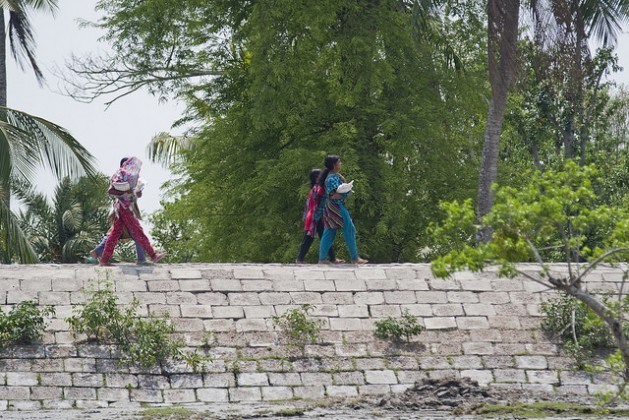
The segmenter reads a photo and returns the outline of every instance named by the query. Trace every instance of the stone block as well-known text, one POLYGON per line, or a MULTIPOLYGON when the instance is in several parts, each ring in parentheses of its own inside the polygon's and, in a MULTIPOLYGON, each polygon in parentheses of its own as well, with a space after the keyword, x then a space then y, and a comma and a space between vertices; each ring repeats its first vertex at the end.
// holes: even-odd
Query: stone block
POLYGON ((354 397, 358 395, 358 390, 356 386, 341 386, 329 385, 325 387, 326 391, 328 397, 354 397))
POLYGON ((227 295, 223 293, 196 293, 197 301, 198 305, 206 305, 217 306, 228 305, 227 299, 227 295))
POLYGON ((211 290, 217 292, 231 292, 242 291, 242 286, 240 280, 232 279, 210 279, 211 290))
POLYGON ((185 279, 200 279, 203 277, 201 271, 197 269, 185 268, 174 268, 170 270, 170 274, 172 279, 178 280, 185 279))
POLYGON ((233 270, 233 274, 234 278, 239 279, 264 279, 265 277, 262 267, 246 266, 234 266, 233 270))
POLYGON ((240 319, 236 321, 236 331, 242 332, 255 331, 266 331, 270 329, 265 319, 240 319))
POLYGON ((345 291, 367 291, 367 286, 364 280, 358 279, 337 279, 334 280, 336 291, 342 292, 345 291))
POLYGON ((468 291, 448 291, 447 294, 448 302, 452 304, 453 303, 478 303, 479 299, 478 294, 468 291))
POLYGON ((218 318, 224 318, 239 319, 244 318, 244 311, 243 307, 239 306, 217 306, 212 308, 208 307, 206 308, 211 309, 211 317, 218 318))
POLYGON ((132 374, 116 373, 106 373, 104 380, 108 388, 125 388, 129 387, 133 388, 137 388, 138 384, 138 380, 137 376, 132 374))
POLYGON ((401 317, 402 313, 399 305, 369 305, 369 310, 372 318, 385 318, 392 317, 396 318, 401 317))
POLYGON ((69 400, 96 400, 96 388, 83 388, 74 386, 72 387, 66 387, 62 389, 64 393, 63 398, 69 400))
POLYGON ((6 385, 11 386, 31 386, 39 384, 38 375, 39 374, 27 372, 6 372, 4 375, 6 385))
POLYGON ((446 330, 457 329, 457 325, 456 321, 454 317, 434 317, 430 318, 424 318, 424 324, 427 330, 446 330))
POLYGON ((243 307, 245 316, 247 318, 270 318, 275 315, 273 306, 262 305, 260 306, 247 306, 243 307))
POLYGON ((263 293, 265 292, 259 294, 259 299, 262 305, 286 305, 291 303, 291 295, 288 293, 272 292, 274 293, 263 293))
POLYGON ((235 331, 235 322, 231 319, 212 319, 210 320, 204 320, 203 323, 205 331, 216 332, 222 332, 235 331))
POLYGON ((483 367, 481 358, 477 356, 456 356, 452 358, 452 363, 455 368, 463 370, 467 370, 482 369, 483 367))
POLYGON ((429 281, 430 289, 434 291, 447 290, 461 290, 460 283, 454 280, 438 279, 433 279, 429 281))
POLYGON ((320 385, 313 386, 309 386, 297 387, 293 388, 294 396, 296 398, 304 399, 309 400, 314 400, 322 398, 325 396, 325 390, 324 386, 320 385))
POLYGON ((338 316, 342 318, 365 318, 369 317, 369 311, 367 305, 338 305, 338 316))
POLYGON ((241 280, 242 287, 244 292, 256 291, 260 292, 261 291, 273 291, 274 287, 273 282, 269 280, 256 280, 251 279, 247 280, 241 280))
POLYGON ((495 315, 495 311, 494 306, 489 304, 473 303, 463 303, 463 309, 466 316, 491 316, 495 315))
POLYGON ((131 389, 130 392, 130 401, 136 401, 142 403, 160 403, 164 402, 162 390, 158 389, 131 389))
POLYGON ((361 290, 374 291, 378 291, 397 290, 397 280, 381 279, 367 279, 363 280, 366 288, 361 290))
POLYGON ((452 303, 448 304, 436 304, 432 305, 432 310, 434 315, 439 317, 460 316, 464 315, 462 304, 458 303, 452 303))
POLYGON ((307 291, 328 292, 337 290, 334 281, 330 280, 316 280, 312 279, 314 280, 309 280, 304 282, 304 289, 307 291))
POLYGON ((333 374, 333 383, 336 385, 360 385, 365 384, 365 378, 363 372, 357 371, 351 372, 342 372, 333 374))
POLYGON ((464 330, 479 330, 489 329, 490 327, 486 317, 477 316, 479 317, 456 317, 456 321, 459 329, 464 330))
POLYGON ((264 386, 269 385, 268 377, 266 373, 240 373, 236 375, 237 381, 238 386, 264 386))
POLYGON ((529 382, 535 384, 551 384, 555 385, 559 383, 558 374, 556 371, 538 370, 527 370, 526 372, 529 382))
POLYGON ((322 304, 322 299, 320 293, 312 292, 290 292, 291 299, 291 303, 297 305, 301 305, 306 304, 313 305, 322 304))
POLYGON ((261 401, 262 398, 260 388, 256 387, 248 387, 244 388, 229 388, 229 401, 233 402, 261 401))
POLYGON ((397 378, 394 371, 390 370, 369 370, 364 372, 365 378, 367 384, 397 384, 398 382, 397 378))
POLYGON ((260 305, 261 303, 257 293, 248 292, 246 293, 228 293, 228 300, 230 305, 238 305, 243 306, 256 305, 260 305))
POLYGON ((195 390, 191 389, 165 389, 163 392, 164 403, 188 403, 196 401, 196 397, 195 390))
MULTIPOLYGON (((52 279, 51 282, 52 286, 52 290, 56 292, 65 292, 78 291, 83 288, 83 281, 75 278, 69 279, 52 279)), ((1 290, 5 290, 3 287, 1 290)))
POLYGON ((130 402, 130 392, 128 389, 120 388, 98 388, 97 391, 97 399, 106 402, 119 402, 121 401, 126 402, 130 402))
POLYGON ((400 306, 401 312, 403 313, 407 312, 411 315, 418 317, 430 317, 433 315, 432 308, 430 304, 405 304, 400 306))
POLYGON ((491 370, 473 369, 470 370, 461 370, 460 374, 462 378, 469 378, 474 381, 478 382, 479 385, 483 387, 489 384, 494 381, 494 379, 491 370))
POLYGON ((196 392, 199 401, 206 402, 229 402, 229 397, 228 390, 224 388, 199 388, 196 392))
POLYGON ((524 383, 527 381, 525 371, 518 369, 496 369, 493 371, 496 382, 519 383, 524 383))
POLYGON ((203 381, 204 379, 204 387, 209 388, 225 388, 232 387, 236 386, 236 381, 234 373, 211 373, 209 374, 204 374, 203 381))
POLYGON ((45 386, 53 386, 57 387, 62 386, 72 386, 72 377, 70 373, 57 372, 59 373, 39 373, 40 379, 40 385, 45 386))
POLYGON ((412 304, 417 303, 415 294, 407 291, 384 291, 384 297, 386 304, 392 305, 397 304, 412 304))
POLYGON ((545 356, 527 356, 523 355, 521 356, 515 356, 516 366, 521 369, 547 369, 547 362, 545 356))
POLYGON ((318 372, 302 372, 301 375, 303 385, 307 386, 312 385, 332 385, 333 381, 332 374, 328 373, 318 372))
POLYGON ((197 279, 195 280, 179 280, 179 286, 176 290, 191 292, 206 292, 211 290, 210 282, 206 279, 197 279))
POLYGON ((190 292, 169 292, 160 295, 165 296, 165 303, 170 304, 174 304, 178 305, 183 304, 188 304, 192 305, 197 303, 197 295, 190 292))
POLYGON ((283 373, 268 373, 268 377, 270 385, 279 386, 301 386, 302 384, 301 377, 299 373, 294 373, 287 372, 283 373))
POLYGON ((466 343, 462 343, 464 355, 490 355, 494 354, 493 344, 489 342, 468 342, 466 343))
POLYGON ((360 302, 354 302, 354 296, 352 292, 325 292, 321 294, 322 298, 322 304, 339 305, 344 305, 348 304, 350 305, 355 303, 360 304, 360 302))
POLYGON ((275 386, 271 387, 261 387, 262 395, 262 399, 265 401, 274 401, 291 400, 293 397, 293 392, 291 387, 279 386, 275 386))
POLYGON ((277 292, 303 291, 305 290, 304 281, 298 281, 293 279, 287 280, 279 280, 275 279, 273 283, 274 290, 277 292))
POLYGON ((360 318, 332 318, 328 321, 330 321, 330 330, 343 331, 362 330, 362 324, 360 318))
POLYGON ((414 293, 416 294, 417 303, 436 304, 444 304, 448 303, 447 293, 444 291, 423 291, 414 293))

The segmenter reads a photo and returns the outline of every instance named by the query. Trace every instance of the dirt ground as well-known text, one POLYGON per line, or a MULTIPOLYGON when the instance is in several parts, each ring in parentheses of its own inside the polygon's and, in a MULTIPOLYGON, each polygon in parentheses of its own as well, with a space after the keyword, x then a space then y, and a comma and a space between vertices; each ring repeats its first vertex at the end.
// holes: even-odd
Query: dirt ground
MULTIPOLYGON (((477 413, 479 409, 487 405, 510 406, 543 402, 578 404, 583 407, 596 407, 595 398, 581 395, 534 394, 513 390, 480 387, 477 383, 468 379, 457 380, 451 379, 432 380, 425 379, 403 393, 352 399, 343 399, 314 401, 288 401, 275 404, 268 403, 189 405, 174 407, 139 407, 135 408, 38 411, 8 411, 0 414, 1 419, 36 419, 59 420, 64 419, 101 420, 156 419, 183 420, 214 419, 295 418, 358 419, 380 418, 395 419, 444 419, 519 418, 513 415, 481 415, 477 413)), ((574 413, 557 413, 549 412, 534 418, 565 418, 565 414, 570 414, 570 418, 587 418, 587 414, 575 417, 574 413)), ((627 418, 611 413, 604 418, 627 418)))

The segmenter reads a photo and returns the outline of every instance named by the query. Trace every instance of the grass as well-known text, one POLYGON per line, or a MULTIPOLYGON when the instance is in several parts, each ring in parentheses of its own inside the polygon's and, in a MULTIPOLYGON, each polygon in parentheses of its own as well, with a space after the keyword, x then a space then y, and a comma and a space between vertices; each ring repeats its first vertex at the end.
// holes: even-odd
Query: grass
POLYGON ((142 420, 160 419, 179 420, 201 419, 205 418, 202 413, 189 409, 181 407, 157 407, 153 408, 148 408, 142 411, 142 420))
POLYGON ((587 406, 578 404, 557 402, 539 402, 537 403, 512 405, 508 406, 504 405, 485 405, 474 410, 474 414, 492 416, 499 416, 508 415, 520 418, 543 418, 551 415, 568 416, 576 415, 593 416, 603 418, 607 416, 629 416, 629 409, 625 408, 609 408, 594 406, 587 406))

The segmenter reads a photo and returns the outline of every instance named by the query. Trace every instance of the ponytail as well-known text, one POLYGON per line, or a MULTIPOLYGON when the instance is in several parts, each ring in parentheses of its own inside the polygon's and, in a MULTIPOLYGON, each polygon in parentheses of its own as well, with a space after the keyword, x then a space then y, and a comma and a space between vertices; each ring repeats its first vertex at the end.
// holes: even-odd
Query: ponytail
POLYGON ((334 165, 340 160, 339 156, 335 155, 328 155, 324 160, 324 164, 325 168, 319 177, 318 181, 318 185, 322 186, 320 187, 325 187, 325 181, 331 170, 334 169, 334 165))

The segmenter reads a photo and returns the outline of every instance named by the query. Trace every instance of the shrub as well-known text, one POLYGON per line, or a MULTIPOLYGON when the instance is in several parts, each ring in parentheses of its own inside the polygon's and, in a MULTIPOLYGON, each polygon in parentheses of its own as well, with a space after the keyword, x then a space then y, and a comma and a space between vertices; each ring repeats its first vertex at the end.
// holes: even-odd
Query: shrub
POLYGON ((321 324, 321 320, 313 320, 308 317, 308 313, 314 308, 312 305, 305 304, 298 308, 287 310, 282 316, 273 316, 273 321, 274 325, 281 329, 288 339, 289 345, 303 348, 305 344, 315 342, 319 339, 321 324))
POLYGON ((40 308, 32 301, 23 301, 12 307, 9 313, 4 313, 0 308, 0 348, 4 348, 12 345, 18 345, 31 344, 40 339, 45 328, 44 316, 53 315, 55 311, 53 307, 46 307, 40 308))
POLYGON ((171 338, 174 328, 166 317, 159 319, 143 319, 138 317, 136 313, 139 302, 134 299, 130 306, 122 311, 110 284, 99 282, 98 290, 93 292, 85 305, 75 306, 74 315, 66 319, 75 337, 79 334, 87 334, 88 340, 100 343, 111 343, 119 346, 122 354, 122 361, 131 364, 137 364, 144 367, 151 367, 162 364, 170 360, 181 360, 186 362, 195 370, 201 365, 200 358, 183 351, 184 343, 180 340, 175 340, 171 338))
POLYGON ((390 317, 375 322, 376 329, 374 334, 377 338, 386 340, 389 339, 397 343, 401 342, 403 336, 407 343, 410 343, 411 338, 420 334, 425 329, 417 321, 417 317, 405 310, 401 319, 397 319, 390 317))

